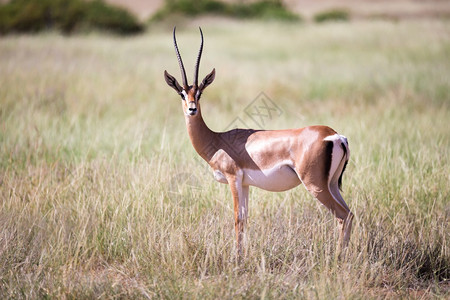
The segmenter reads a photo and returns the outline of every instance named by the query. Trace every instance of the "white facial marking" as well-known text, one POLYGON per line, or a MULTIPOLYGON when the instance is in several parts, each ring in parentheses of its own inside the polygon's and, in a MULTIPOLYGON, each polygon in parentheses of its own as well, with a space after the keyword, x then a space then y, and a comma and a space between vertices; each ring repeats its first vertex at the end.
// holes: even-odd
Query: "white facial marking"
POLYGON ((188 97, 188 96, 185 90, 182 90, 181 92, 183 95, 183 97, 186 101, 188 97))

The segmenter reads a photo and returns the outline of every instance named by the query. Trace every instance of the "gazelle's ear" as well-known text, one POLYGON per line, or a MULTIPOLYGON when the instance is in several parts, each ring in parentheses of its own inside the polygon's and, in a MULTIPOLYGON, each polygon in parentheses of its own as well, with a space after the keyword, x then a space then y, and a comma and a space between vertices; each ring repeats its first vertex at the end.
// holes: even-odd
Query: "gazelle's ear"
POLYGON ((166 83, 180 94, 183 89, 182 88, 175 78, 166 71, 164 71, 164 75, 166 83))
POLYGON ((215 67, 203 80, 199 87, 200 92, 201 92, 209 85, 214 81, 215 77, 215 67))

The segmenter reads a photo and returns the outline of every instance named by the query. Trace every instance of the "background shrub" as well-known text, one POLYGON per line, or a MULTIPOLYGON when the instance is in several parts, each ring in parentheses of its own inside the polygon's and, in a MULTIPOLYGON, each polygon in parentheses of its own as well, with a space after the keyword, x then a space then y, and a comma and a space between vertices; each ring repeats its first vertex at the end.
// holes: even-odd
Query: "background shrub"
POLYGON ((75 31, 98 29, 121 34, 128 34, 141 32, 145 28, 133 16, 124 9, 108 5, 99 0, 90 1, 74 0, 13 0, 6 4, 0 7, 0 33, 21 32, 36 32, 47 29, 56 29, 66 33, 71 33, 75 31))
POLYGON ((162 17, 166 16, 173 13, 178 13, 188 15, 195 15, 211 13, 216 14, 220 14, 226 11, 228 6, 227 4, 214 0, 200 0, 196 1, 190 0, 167 0, 164 7, 159 11, 162 17))
POLYGON ((172 14, 180 14, 190 16, 205 14, 211 14, 220 15, 237 18, 249 18, 270 19, 287 20, 289 21, 300 20, 300 17, 287 9, 280 0, 266 0, 249 3, 230 3, 214 0, 166 0, 164 7, 157 12, 153 17, 153 20, 160 20, 172 14))
POLYGON ((350 17, 350 15, 348 11, 341 9, 334 9, 325 11, 319 13, 314 16, 314 20, 317 22, 338 21, 348 21, 350 17))
POLYGON ((87 3, 86 16, 85 21, 89 27, 96 28, 104 30, 110 30, 122 34, 126 34, 139 32, 143 31, 143 26, 137 22, 135 18, 127 11, 121 8, 111 6, 99 0, 95 0, 87 3))
POLYGON ((255 2, 248 4, 236 4, 232 6, 233 10, 233 15, 235 16, 244 18, 248 17, 255 18, 271 19, 292 20, 298 20, 299 16, 291 12, 284 6, 282 2, 277 0, 275 1, 266 0, 264 1, 255 2))

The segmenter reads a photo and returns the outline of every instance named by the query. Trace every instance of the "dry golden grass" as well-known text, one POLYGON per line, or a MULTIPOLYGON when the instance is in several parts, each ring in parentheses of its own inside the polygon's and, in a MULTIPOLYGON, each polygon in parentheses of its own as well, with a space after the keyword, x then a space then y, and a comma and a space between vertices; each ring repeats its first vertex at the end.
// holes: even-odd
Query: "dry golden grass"
MULTIPOLYGON (((0 298, 304 298, 332 299, 367 298, 449 298, 449 244, 450 74, 450 25, 447 21, 373 22, 316 25, 218 21, 212 22, 201 19, 206 41, 201 69, 203 75, 216 66, 217 80, 207 89, 201 101, 206 122, 215 130, 223 130, 238 116, 249 126, 255 126, 243 111, 261 91, 278 104, 284 113, 267 121, 266 128, 289 128, 317 124, 328 124, 349 138, 352 157, 344 178, 344 197, 356 216, 350 246, 345 259, 339 259, 335 250, 338 234, 334 217, 300 187, 284 193, 271 193, 251 188, 248 255, 240 266, 235 261, 232 203, 227 186, 216 183, 189 143, 178 97, 164 82, 163 70, 178 74, 170 30, 153 27, 147 35, 129 38, 92 35, 67 38, 52 34, 2 37, 0 45, 0 298), (186 185, 178 177, 187 173, 193 175, 186 185)), ((179 43, 190 78, 199 40, 197 26, 187 24, 178 31, 179 43)))

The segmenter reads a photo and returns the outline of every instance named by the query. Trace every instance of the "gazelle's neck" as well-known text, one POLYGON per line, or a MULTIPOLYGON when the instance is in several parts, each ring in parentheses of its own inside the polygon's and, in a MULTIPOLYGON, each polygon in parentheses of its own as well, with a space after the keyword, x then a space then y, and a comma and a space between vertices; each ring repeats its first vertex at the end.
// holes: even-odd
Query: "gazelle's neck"
POLYGON ((216 135, 216 133, 210 130, 203 120, 199 103, 197 107, 198 111, 196 115, 192 116, 185 115, 185 119, 188 133, 189 137, 194 148, 201 157, 209 163, 210 160, 217 150, 217 147, 214 142, 216 135))

